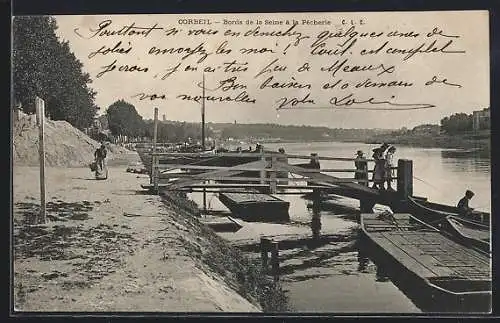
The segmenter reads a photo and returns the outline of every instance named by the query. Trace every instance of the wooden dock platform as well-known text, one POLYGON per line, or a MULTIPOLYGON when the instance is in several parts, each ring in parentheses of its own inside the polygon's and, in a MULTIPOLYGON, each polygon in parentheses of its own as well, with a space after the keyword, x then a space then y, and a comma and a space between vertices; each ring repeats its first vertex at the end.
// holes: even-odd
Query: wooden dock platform
POLYGON ((283 222, 290 220, 288 211, 290 203, 280 199, 272 195, 256 193, 256 192, 241 193, 221 192, 218 196, 220 201, 236 216, 251 222, 259 221, 264 222, 283 222))

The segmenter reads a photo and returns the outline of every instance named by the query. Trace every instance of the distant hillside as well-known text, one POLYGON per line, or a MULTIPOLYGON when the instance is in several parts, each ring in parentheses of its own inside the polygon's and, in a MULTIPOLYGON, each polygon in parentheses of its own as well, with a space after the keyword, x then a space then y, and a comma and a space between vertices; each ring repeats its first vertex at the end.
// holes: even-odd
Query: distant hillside
POLYGON ((305 126, 270 124, 243 124, 221 123, 209 123, 208 125, 216 134, 225 139, 229 138, 240 139, 256 138, 263 139, 272 139, 284 141, 330 141, 334 140, 343 141, 363 141, 368 140, 377 135, 387 134, 394 130, 380 129, 347 129, 309 126, 305 126))

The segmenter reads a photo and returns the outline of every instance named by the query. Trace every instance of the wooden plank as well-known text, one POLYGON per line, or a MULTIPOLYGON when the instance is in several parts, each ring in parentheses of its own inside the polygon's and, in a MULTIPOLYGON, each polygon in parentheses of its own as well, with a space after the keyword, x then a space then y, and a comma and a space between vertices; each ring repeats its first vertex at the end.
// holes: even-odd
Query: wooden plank
MULTIPOLYGON (((191 177, 191 179, 176 183, 172 184, 171 188, 179 188, 203 181, 203 176, 229 176, 241 174, 244 170, 235 170, 236 167, 224 167, 224 169, 206 173, 202 174, 196 174, 191 177)), ((245 166, 250 168, 253 167, 265 167, 265 161, 259 160, 244 164, 245 165, 238 165, 240 169, 241 169, 241 166, 245 166)))
POLYGON ((225 166, 218 166, 186 164, 159 164, 158 167, 160 169, 165 169, 172 170, 176 169, 203 170, 207 171, 212 170, 226 170, 231 167, 232 170, 243 171, 259 171, 265 168, 265 161, 258 161, 262 163, 258 165, 253 165, 253 167, 248 166, 249 163, 242 164, 230 167, 225 166))
MULTIPOLYGON (((290 165, 279 162, 277 162, 277 167, 284 169, 286 169, 291 172, 307 177, 311 180, 320 184, 325 185, 330 185, 334 183, 338 178, 330 175, 326 175, 321 173, 310 174, 304 171, 305 169, 301 167, 295 166, 290 165)), ((347 187, 355 190, 375 196, 380 196, 379 190, 372 189, 367 187, 363 185, 352 183, 344 183, 338 186, 347 187)))
POLYGON ((466 277, 468 276, 467 272, 470 272, 470 268, 474 268, 474 271, 478 273, 482 271, 488 273, 490 266, 486 256, 446 238, 441 235, 434 234, 434 236, 428 235, 420 240, 438 242, 441 243, 437 246, 424 246, 420 247, 424 252, 433 256, 438 262, 435 266, 440 267, 445 267, 453 271, 455 275, 461 275, 466 277))
MULTIPOLYGON (((288 178, 267 178, 245 177, 237 177, 215 176, 199 176, 200 181, 205 180, 211 180, 219 182, 223 181, 244 182, 272 182, 273 180, 277 182, 289 182, 288 178)), ((192 178, 193 175, 189 176, 177 176, 172 174, 168 176, 161 176, 160 179, 179 179, 179 182, 185 178, 192 178)), ((296 185, 294 186, 306 188, 311 187, 329 188, 330 185, 296 185)), ((340 179, 334 182, 335 184, 348 183, 358 182, 358 180, 344 179, 340 179)), ((290 182, 306 182, 305 180, 291 179, 290 182)), ((243 185, 248 183, 242 183, 243 185)))
MULTIPOLYGON (((267 188, 270 186, 267 184, 248 184, 236 183, 232 184, 228 183, 207 184, 193 183, 185 184, 185 182, 176 181, 171 184, 166 183, 158 184, 160 188, 174 190, 181 188, 192 188, 190 189, 199 188, 240 188, 244 189, 263 188, 267 188), (179 185, 176 184, 179 183, 179 185)), ((299 185, 276 185, 277 189, 325 189, 328 188, 323 186, 299 185)), ((278 194, 279 192, 275 193, 278 194)))
POLYGON ((251 202, 265 202, 284 201, 271 195, 266 194, 250 193, 220 193, 226 196, 226 198, 230 199, 236 203, 251 202))
MULTIPOLYGON (((222 152, 215 155, 222 157, 240 157, 244 158, 253 157, 260 157, 260 154, 256 152, 222 152)), ((284 154, 276 152, 265 151, 262 155, 265 157, 269 157, 276 156, 284 158, 297 159, 305 159, 310 160, 311 156, 304 155, 288 154, 284 154)), ((155 155, 159 156, 180 157, 201 157, 206 156, 206 154, 198 153, 183 153, 170 152, 166 153, 156 153, 155 155)), ((344 161, 355 161, 355 158, 350 158, 323 156, 318 156, 319 160, 344 161)), ((373 159, 364 159, 368 162, 373 162, 373 159)))
POLYGON ((419 276, 423 278, 435 277, 436 275, 412 257, 409 257, 406 253, 380 233, 371 235, 375 242, 376 241, 380 248, 382 248, 391 255, 394 259, 400 263, 409 270, 413 272, 419 276))
MULTIPOLYGON (((249 190, 246 190, 242 188, 243 189, 229 189, 231 190, 225 189, 206 189, 206 193, 223 193, 229 191, 232 193, 245 193, 249 190)), ((300 191, 290 191, 282 192, 278 191, 274 194, 278 195, 282 194, 291 195, 303 195, 308 192, 300 191)), ((184 189, 175 189, 175 191, 190 193, 201 193, 204 191, 201 189, 191 189, 188 188, 184 189)), ((146 186, 145 186, 141 188, 148 189, 150 188, 146 186)), ((312 189, 308 191, 312 193, 312 189)))
MULTIPOLYGON (((410 257, 416 260, 419 264, 435 274, 435 276, 453 276, 453 271, 445 267, 435 266, 440 262, 431 255, 426 254, 419 248, 411 244, 408 244, 408 241, 404 235, 392 235, 390 232, 382 233, 382 234, 397 247, 399 248, 410 257)), ((413 268, 409 268, 410 270, 413 268)))

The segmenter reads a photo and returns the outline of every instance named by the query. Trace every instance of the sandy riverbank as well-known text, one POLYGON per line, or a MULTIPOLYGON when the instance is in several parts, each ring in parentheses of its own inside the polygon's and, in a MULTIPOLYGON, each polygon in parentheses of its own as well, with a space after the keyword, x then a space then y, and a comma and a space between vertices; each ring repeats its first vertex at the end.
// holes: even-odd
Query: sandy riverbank
POLYGON ((258 266, 251 265, 212 231, 202 226, 198 220, 162 202, 159 196, 145 194, 140 188, 140 184, 149 182, 148 176, 126 173, 124 166, 112 166, 109 171, 108 181, 95 181, 88 168, 50 168, 46 169, 47 185, 47 225, 29 226, 25 223, 39 207, 38 167, 13 167, 13 185, 14 219, 13 228, 14 278, 13 287, 15 308, 20 311, 118 311, 207 312, 217 311, 236 312, 258 312, 263 310, 258 298, 264 293, 260 289, 258 266))

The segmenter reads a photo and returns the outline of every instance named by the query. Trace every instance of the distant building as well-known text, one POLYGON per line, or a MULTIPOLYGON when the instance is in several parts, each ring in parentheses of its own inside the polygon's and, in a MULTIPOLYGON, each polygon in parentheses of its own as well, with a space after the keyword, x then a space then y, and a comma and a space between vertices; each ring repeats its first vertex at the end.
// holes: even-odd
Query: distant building
POLYGON ((474 111, 472 115, 472 119, 473 123, 472 125, 474 131, 477 131, 485 129, 490 129, 490 108, 485 108, 485 109, 478 111, 474 111))
POLYGON ((163 122, 166 122, 166 115, 164 114, 163 113, 162 118, 163 122))

